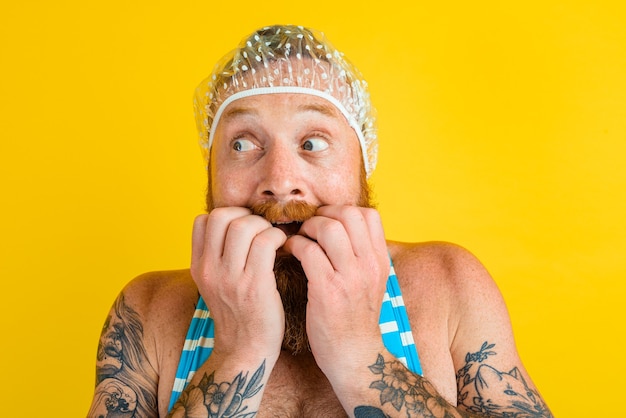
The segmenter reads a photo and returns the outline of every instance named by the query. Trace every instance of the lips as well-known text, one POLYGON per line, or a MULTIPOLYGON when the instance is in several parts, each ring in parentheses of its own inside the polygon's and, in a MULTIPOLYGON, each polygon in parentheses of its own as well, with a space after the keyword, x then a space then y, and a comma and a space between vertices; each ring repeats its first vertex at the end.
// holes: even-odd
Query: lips
POLYGON ((282 222, 272 223, 273 226, 280 229, 289 237, 296 234, 299 230, 303 222, 299 222, 295 221, 293 222, 282 222))

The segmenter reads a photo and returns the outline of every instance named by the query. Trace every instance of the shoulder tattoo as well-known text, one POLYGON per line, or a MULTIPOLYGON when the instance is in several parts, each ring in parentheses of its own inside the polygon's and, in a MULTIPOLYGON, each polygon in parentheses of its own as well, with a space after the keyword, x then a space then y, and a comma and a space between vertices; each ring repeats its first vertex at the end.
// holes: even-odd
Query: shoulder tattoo
POLYGON ((143 327, 140 317, 136 311, 126 304, 123 292, 115 302, 110 314, 104 323, 98 347, 96 369, 96 386, 94 400, 88 416, 92 417, 147 417, 157 415, 156 382, 156 373, 148 362, 143 335, 143 327))

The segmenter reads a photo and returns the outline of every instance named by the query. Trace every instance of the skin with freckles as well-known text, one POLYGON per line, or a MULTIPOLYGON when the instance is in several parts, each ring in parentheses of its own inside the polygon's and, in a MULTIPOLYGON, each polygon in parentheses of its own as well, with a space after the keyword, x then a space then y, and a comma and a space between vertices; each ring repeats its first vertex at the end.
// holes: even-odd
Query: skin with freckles
POLYGON ((356 205, 360 194, 360 183, 358 177, 362 165, 359 144, 355 133, 338 110, 326 100, 311 96, 296 94, 275 94, 249 97, 236 101, 227 107, 217 128, 211 155, 211 167, 210 180, 212 200, 215 207, 226 206, 249 207, 260 201, 273 200, 280 202, 291 200, 303 200, 313 205, 329 204, 329 194, 332 190, 333 204, 356 205))
POLYGON ((193 224, 191 266, 188 270, 148 273, 132 281, 123 291, 102 336, 99 364, 102 373, 89 417, 358 417, 552 417, 551 413, 532 382, 517 353, 508 314, 500 292, 482 264, 466 250, 448 243, 400 243, 386 240, 381 218, 369 200, 359 141, 343 115, 324 98, 294 93, 250 96, 233 101, 225 109, 216 131, 210 157, 207 214, 199 215, 193 224), (423 377, 410 372, 382 343, 379 322, 380 310, 392 258, 423 369, 423 377), (168 406, 178 363, 199 294, 205 300, 216 328, 212 354, 194 375, 170 412, 168 406), (132 362, 122 353, 138 353, 132 362), (115 359, 105 364, 104 352, 115 359))
MULTIPOLYGON (((300 231, 300 224, 314 215, 317 207, 331 204, 368 206, 368 189, 364 187, 359 143, 355 133, 338 110, 326 100, 301 94, 276 94, 250 97, 238 100, 227 107, 216 130, 210 163, 211 207, 251 207, 253 213, 263 216, 284 232, 288 238, 300 231)), ((290 349, 298 352, 310 345, 304 328, 307 285, 301 266, 280 247, 278 253, 282 258, 275 268, 276 279, 281 292, 284 310, 287 314, 285 342, 291 340, 290 349)))

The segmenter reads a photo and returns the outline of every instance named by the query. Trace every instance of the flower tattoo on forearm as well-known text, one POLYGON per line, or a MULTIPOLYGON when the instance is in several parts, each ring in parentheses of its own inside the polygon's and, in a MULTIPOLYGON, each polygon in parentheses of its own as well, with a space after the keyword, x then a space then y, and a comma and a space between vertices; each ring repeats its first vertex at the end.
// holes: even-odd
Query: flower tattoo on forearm
POLYGON ((206 418, 250 418, 255 416, 256 412, 249 411, 244 401, 253 397, 260 392, 263 386, 262 382, 265 371, 265 360, 247 382, 248 374, 239 373, 232 382, 215 383, 214 378, 214 372, 209 375, 205 373, 198 385, 190 385, 181 395, 168 417, 175 418, 189 417, 206 418))

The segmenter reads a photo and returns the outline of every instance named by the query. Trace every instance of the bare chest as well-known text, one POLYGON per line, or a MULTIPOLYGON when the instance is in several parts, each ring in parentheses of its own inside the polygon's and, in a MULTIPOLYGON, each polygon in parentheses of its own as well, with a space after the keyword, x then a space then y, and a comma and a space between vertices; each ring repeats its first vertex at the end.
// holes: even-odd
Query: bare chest
POLYGON ((268 382, 257 416, 261 418, 271 418, 348 417, 333 391, 329 382, 316 365, 312 357, 303 355, 296 357, 289 354, 282 354, 275 366, 268 382))

